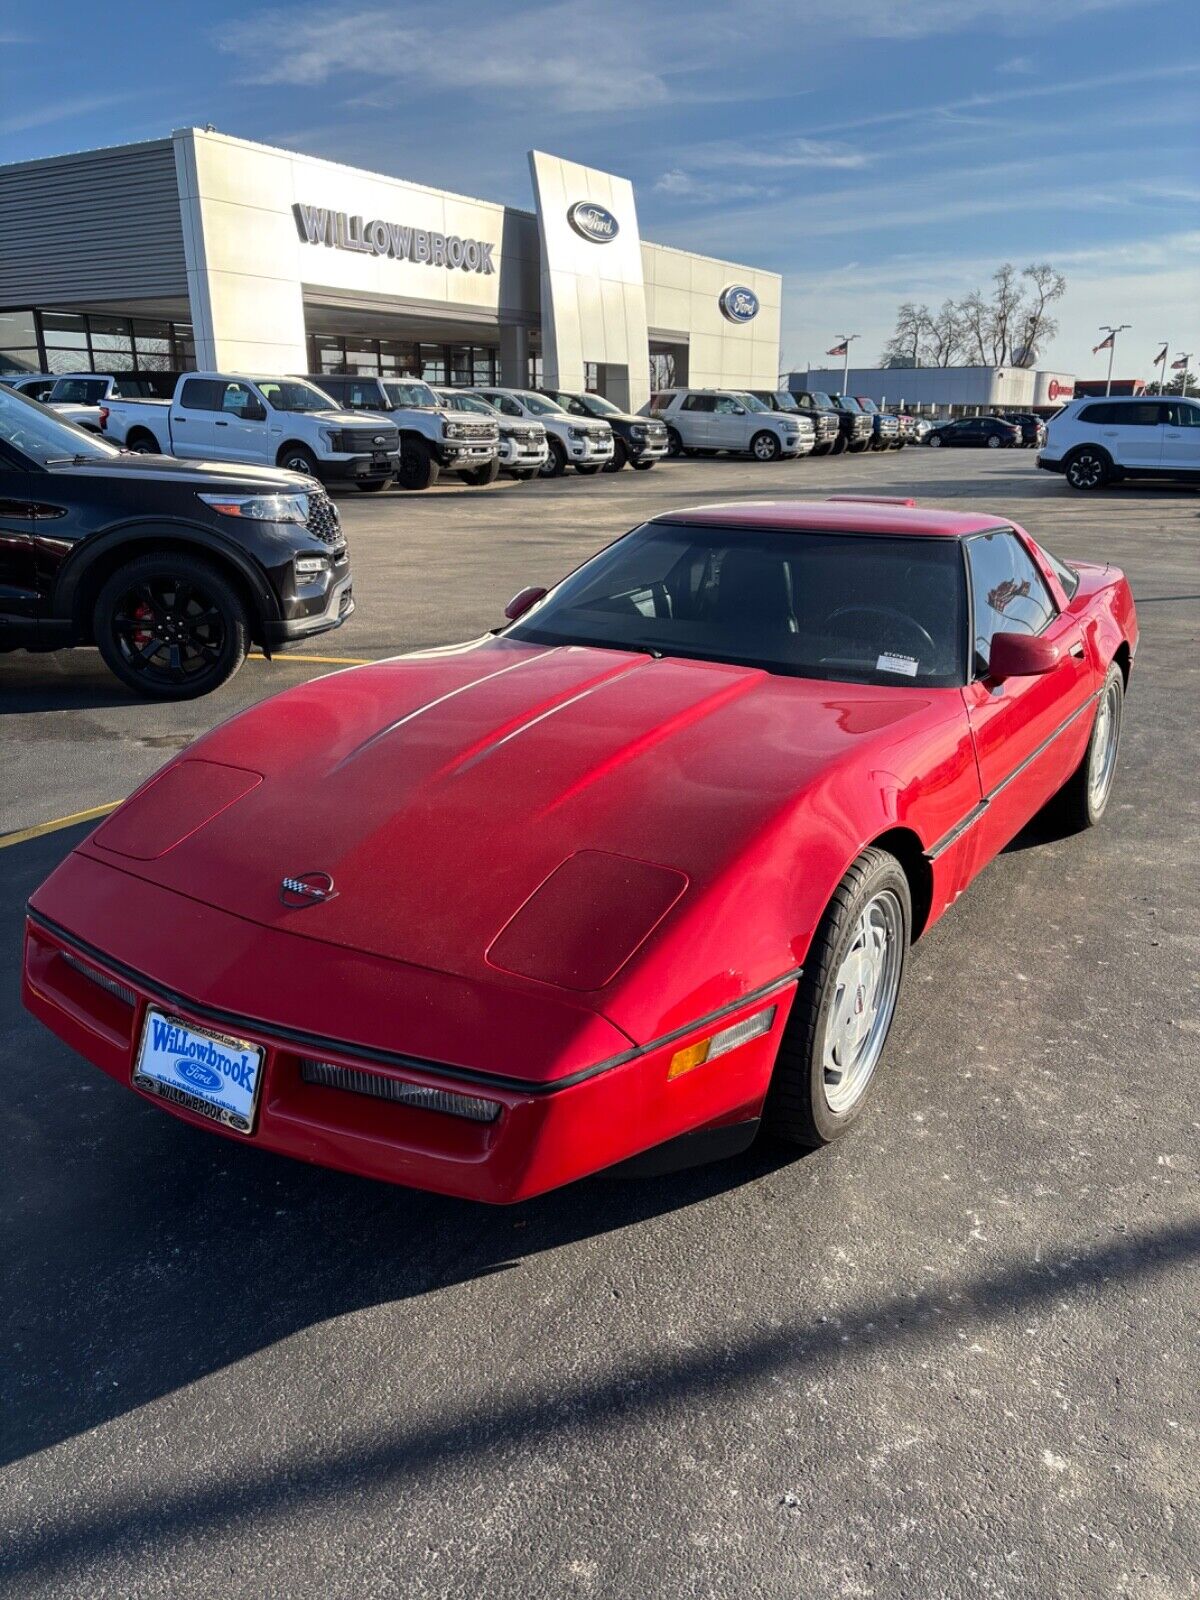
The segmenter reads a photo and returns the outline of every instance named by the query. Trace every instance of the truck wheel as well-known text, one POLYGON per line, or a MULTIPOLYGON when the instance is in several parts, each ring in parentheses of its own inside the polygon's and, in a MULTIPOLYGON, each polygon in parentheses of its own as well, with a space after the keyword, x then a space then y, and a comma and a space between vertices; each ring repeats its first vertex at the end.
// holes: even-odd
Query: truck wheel
POLYGON ((907 879, 897 859, 874 846, 864 851, 848 870, 834 894, 813 937, 781 1042, 764 1109, 763 1126, 790 1142, 811 1148, 839 1138, 858 1120, 873 1085, 895 1011, 911 929, 911 896, 907 879))
POLYGON ((428 447, 423 441, 414 439, 402 441, 397 479, 402 488, 413 491, 423 490, 437 483, 439 476, 439 466, 428 447))
POLYGON ((383 490, 388 484, 390 480, 386 478, 371 480, 358 480, 357 485, 358 489, 362 492, 373 493, 383 490))
POLYGON ((648 471, 656 465, 656 459, 640 459, 630 462, 634 471, 648 471))
POLYGON ((847 445, 847 441, 844 435, 839 432, 837 438, 831 442, 830 453, 835 456, 839 456, 846 451, 847 445))
POLYGON ((532 468, 523 468, 512 471, 509 475, 515 480, 522 482, 527 482, 538 476, 538 469, 532 468))
POLYGON ((868 448, 871 442, 869 439, 850 441, 847 447, 850 453, 857 454, 864 453, 868 448))
POLYGON ((591 476, 596 474, 602 470, 602 464, 598 463, 590 464, 577 464, 575 469, 579 475, 591 476))
POLYGON ((162 454, 157 441, 150 433, 140 430, 136 430, 130 434, 127 440, 127 448, 134 453, 145 454, 162 454))
POLYGON ((567 464, 566 452, 562 444, 556 439, 549 439, 549 454, 540 469, 540 475, 545 478, 558 478, 564 475, 567 464))
POLYGON ((277 458, 277 465, 287 470, 311 477, 317 477, 317 464, 314 456, 305 446, 297 444, 287 444, 281 450, 277 458))
POLYGON ((111 575, 100 590, 93 612, 93 636, 104 661, 119 680, 145 697, 173 701, 195 698, 213 691, 230 679, 244 661, 251 637, 246 605, 235 587, 217 568, 206 561, 184 553, 166 552, 137 557, 111 575))
POLYGON ((815 445, 811 454, 815 457, 822 457, 828 455, 832 448, 832 441, 825 441, 815 445))
POLYGON ((469 485, 475 487, 483 487, 491 484, 498 478, 500 470, 499 460, 493 457, 489 462, 475 470, 463 474, 464 481, 469 485))
POLYGON ((607 473, 614 473, 620 471, 630 459, 628 450, 623 440, 619 438, 614 438, 614 447, 612 459, 604 465, 603 471, 607 473))
POLYGON ((750 452, 754 459, 761 462, 771 462, 777 460, 781 453, 781 447, 779 439, 775 434, 766 430, 762 430, 754 435, 750 444, 750 452))
POLYGON ((668 427, 667 432, 668 446, 667 453, 670 458, 676 459, 681 457, 685 454, 681 436, 674 428, 668 427))

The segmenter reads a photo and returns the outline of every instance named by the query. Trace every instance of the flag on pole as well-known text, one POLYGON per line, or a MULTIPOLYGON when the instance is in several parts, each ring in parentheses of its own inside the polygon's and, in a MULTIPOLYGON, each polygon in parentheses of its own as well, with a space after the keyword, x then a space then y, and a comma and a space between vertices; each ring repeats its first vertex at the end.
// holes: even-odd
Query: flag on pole
POLYGON ((828 350, 827 354, 831 356, 843 356, 847 354, 848 350, 848 341, 844 341, 828 350))
POLYGON ((1187 366, 1187 358, 1185 357, 1174 362, 1170 365, 1172 370, 1186 370, 1187 366))
POLYGON ((1164 344, 1163 348, 1155 358, 1152 364, 1155 366, 1165 363, 1167 355, 1168 346, 1164 344))
POLYGON ((1114 341, 1114 334, 1109 334, 1104 341, 1093 347, 1093 354, 1098 353, 1102 350, 1113 347, 1114 341))

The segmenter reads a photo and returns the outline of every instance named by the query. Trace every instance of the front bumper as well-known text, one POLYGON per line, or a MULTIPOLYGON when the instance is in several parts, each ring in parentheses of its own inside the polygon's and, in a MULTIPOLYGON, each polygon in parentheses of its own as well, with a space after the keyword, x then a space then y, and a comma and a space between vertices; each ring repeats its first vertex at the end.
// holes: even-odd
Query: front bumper
POLYGON ((548 446, 545 441, 527 443, 523 441, 507 440, 502 439, 499 448, 499 457, 501 468, 506 471, 539 469, 546 461, 548 453, 548 446))
POLYGON ((316 474, 322 483, 335 483, 379 480, 394 476, 398 468, 398 455, 381 452, 372 454, 350 455, 336 455, 316 460, 316 474))
POLYGON ((309 600, 300 595, 288 604, 289 614, 280 620, 264 623, 264 641, 269 650, 275 650, 289 643, 329 631, 338 627, 352 615, 355 608, 352 577, 347 560, 334 569, 327 588, 309 600))
POLYGON ((568 437, 561 440, 572 464, 604 463, 612 459, 614 448, 613 438, 610 434, 607 438, 590 439, 592 438, 576 439, 568 437))
POLYGON ((441 470, 448 473, 475 471, 491 462, 498 454, 497 442, 477 441, 443 441, 438 445, 437 458, 441 470))
POLYGON ((554 997, 476 993, 463 1005, 464 981, 340 949, 333 972, 321 942, 252 925, 75 854, 35 896, 26 928, 22 997, 27 1008, 70 1047, 157 1108, 205 1130, 314 1163, 369 1177, 490 1203, 520 1201, 617 1163, 685 1133, 745 1122, 759 1114, 795 987, 794 975, 646 1048, 633 1047, 597 1013, 576 1013, 570 1048, 592 1052, 592 1064, 554 1079, 524 1080, 379 1048, 378 1037, 408 1012, 426 1030, 443 1026, 448 1053, 463 1048, 464 1014, 484 1012, 497 1059, 514 1059, 512 1025, 524 1022, 532 1049, 542 1020, 550 1034, 562 1037, 567 1008, 554 997), (266 1056, 255 1116, 248 1136, 216 1125, 198 1112, 147 1094, 131 1082, 133 1065, 150 1003, 193 1028, 223 1031, 263 1047, 266 1056), (310 1080, 312 1060, 352 1070, 358 1082, 388 1080, 484 1099, 498 1108, 493 1120, 480 1122, 310 1080), (773 1006, 770 1031, 671 1081, 666 1072, 676 1050, 773 1006), (374 1045, 332 1040, 312 1024, 329 1011, 329 977, 361 1037, 376 1036, 374 1045), (51 909, 102 932, 105 954, 52 919, 51 909), (186 925, 187 941, 152 936, 138 930, 186 925), (107 952, 115 945, 144 953, 139 969, 107 952), (510 1023, 508 1039, 493 1026, 502 1012, 510 1023), (165 975, 161 980, 143 975, 148 961, 165 975))
POLYGON ((643 438, 639 438, 631 435, 625 442, 631 457, 638 460, 658 461, 666 458, 668 453, 668 439, 664 429, 663 435, 643 438))

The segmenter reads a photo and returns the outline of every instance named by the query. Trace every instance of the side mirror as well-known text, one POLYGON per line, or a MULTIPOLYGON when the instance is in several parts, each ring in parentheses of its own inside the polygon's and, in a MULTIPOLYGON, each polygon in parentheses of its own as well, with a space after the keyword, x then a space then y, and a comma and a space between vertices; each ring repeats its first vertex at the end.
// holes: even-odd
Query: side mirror
POLYGON ((993 635, 989 656, 989 674, 995 681, 1003 681, 1009 678, 1044 675, 1054 670, 1061 658, 1059 647, 1042 636, 1005 632, 993 635))
POLYGON ((530 586, 522 589, 515 594, 505 607, 504 614, 507 619, 511 621, 517 620, 546 595, 547 591, 546 587, 530 586))
POLYGON ((745 408, 741 406, 735 406, 733 409, 733 415, 744 416, 746 413, 745 408))

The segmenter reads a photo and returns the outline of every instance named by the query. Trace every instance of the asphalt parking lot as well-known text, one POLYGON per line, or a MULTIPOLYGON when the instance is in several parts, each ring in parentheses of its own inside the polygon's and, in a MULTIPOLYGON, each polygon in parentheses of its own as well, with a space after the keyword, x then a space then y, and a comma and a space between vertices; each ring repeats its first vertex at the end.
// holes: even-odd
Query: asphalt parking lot
MULTIPOLYGON (((23 901, 89 824, 42 832, 0 849, 0 1052, 6 1069, 0 1188, 3 1236, 0 1584, 11 1595, 131 1596, 780 1597, 928 1600, 988 1597, 1169 1600, 1200 1593, 1200 1286, 1197 750, 1200 746, 1200 494, 1156 487, 1076 497, 1024 452, 910 451, 765 466, 721 460, 669 463, 648 474, 341 500, 355 564, 358 615, 310 654, 358 661, 481 632, 522 584, 549 581, 625 528, 666 507, 730 497, 889 493, 1013 516, 1059 555, 1115 561, 1131 575, 1142 629, 1113 801, 1101 828, 1064 841, 1023 834, 915 950, 879 1093, 862 1129, 840 1145, 801 1159, 776 1147, 667 1179, 596 1179, 510 1210, 488 1210, 309 1168, 196 1132, 128 1094, 32 1023, 17 1000, 23 901)), ((123 692, 92 653, 0 657, 0 831, 18 833, 117 801, 182 745, 237 709, 331 666, 323 659, 250 660, 226 691, 183 707, 145 705, 123 692)))

